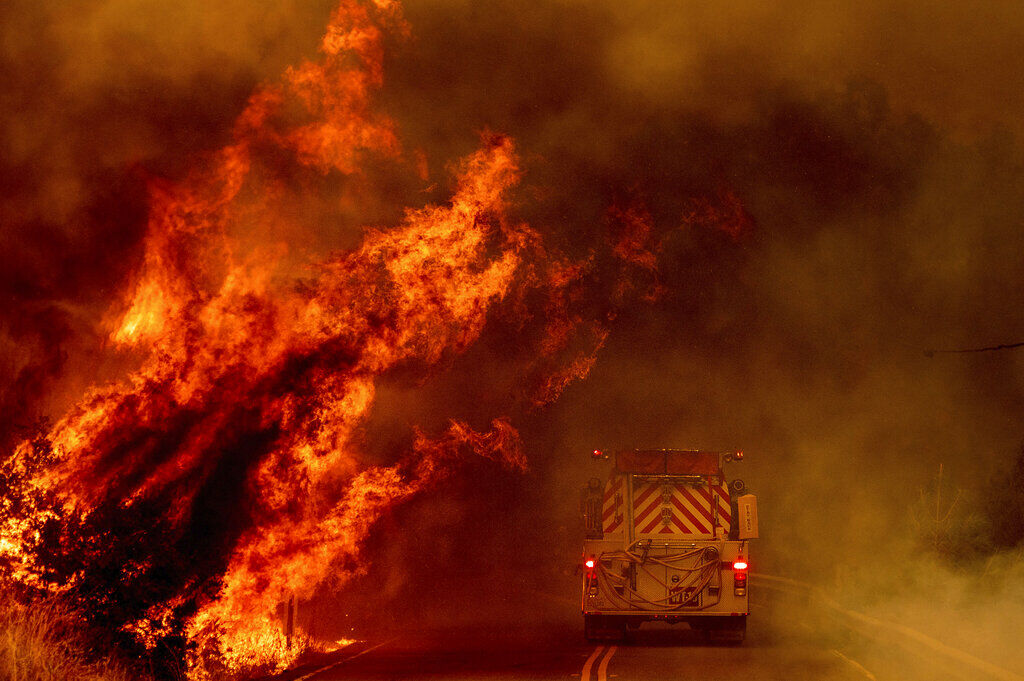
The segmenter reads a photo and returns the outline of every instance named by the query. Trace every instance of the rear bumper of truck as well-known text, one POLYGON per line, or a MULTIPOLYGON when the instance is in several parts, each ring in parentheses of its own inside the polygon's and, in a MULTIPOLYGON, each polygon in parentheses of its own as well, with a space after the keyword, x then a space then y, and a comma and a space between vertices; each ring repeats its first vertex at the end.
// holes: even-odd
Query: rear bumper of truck
POLYGON ((635 610, 596 610, 590 611, 584 610, 583 615, 602 616, 611 616, 622 617, 639 622, 661 621, 671 623, 703 618, 728 616, 737 617, 750 615, 749 611, 741 612, 728 612, 713 610, 695 611, 671 613, 659 613, 639 612, 635 610))
POLYGON ((633 624, 653 621, 699 623, 707 618, 744 617, 750 613, 745 568, 740 575, 734 566, 739 559, 747 560, 747 542, 732 540, 704 540, 628 546, 613 540, 588 540, 584 547, 585 559, 593 562, 594 567, 584 572, 581 610, 588 617, 612 617, 633 624))

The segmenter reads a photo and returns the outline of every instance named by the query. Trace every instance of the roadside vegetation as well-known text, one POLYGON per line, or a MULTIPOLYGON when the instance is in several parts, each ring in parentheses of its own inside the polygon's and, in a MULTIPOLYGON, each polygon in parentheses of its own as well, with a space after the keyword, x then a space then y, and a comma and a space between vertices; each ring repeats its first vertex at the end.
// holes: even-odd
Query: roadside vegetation
POLYGON ((988 501, 984 504, 985 514, 989 520, 991 540, 997 549, 1020 549, 1024 544, 1024 446, 1022 446, 1013 462, 992 478, 989 487, 992 493, 986 497, 988 501))
POLYGON ((996 564, 1005 566, 1008 554, 1018 559, 1024 546, 1024 446, 1011 459, 997 469, 988 481, 963 488, 939 467, 937 474, 920 493, 920 498, 911 510, 911 521, 918 548, 941 562, 957 568, 972 571, 978 569, 988 575, 996 564))
POLYGON ((22 605, 0 593, 0 677, 6 681, 143 681, 143 678, 115 662, 102 659, 81 627, 81 619, 60 606, 35 604, 31 606, 22 605))
POLYGON ((910 627, 955 648, 1007 669, 1017 669, 1023 661, 1017 634, 1024 629, 1024 613, 1018 605, 1024 601, 1024 447, 995 469, 989 478, 969 481, 958 479, 948 470, 938 469, 930 480, 926 481, 908 506, 907 540, 887 544, 873 558, 843 565, 827 592, 846 607, 910 627))

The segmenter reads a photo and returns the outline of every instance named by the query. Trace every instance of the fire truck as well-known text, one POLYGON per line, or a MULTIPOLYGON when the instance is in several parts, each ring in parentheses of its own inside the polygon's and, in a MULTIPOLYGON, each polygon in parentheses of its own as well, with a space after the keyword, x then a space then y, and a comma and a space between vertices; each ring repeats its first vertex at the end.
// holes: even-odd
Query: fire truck
POLYGON ((666 450, 634 450, 611 452, 596 449, 592 454, 594 465, 602 468, 602 476, 591 478, 581 495, 581 509, 586 531, 584 544, 582 609, 587 640, 622 639, 628 627, 635 629, 645 622, 686 623, 713 641, 741 644, 745 636, 748 604, 749 541, 758 535, 756 497, 746 493, 742 479, 728 478, 725 471, 744 459, 742 451, 666 450))

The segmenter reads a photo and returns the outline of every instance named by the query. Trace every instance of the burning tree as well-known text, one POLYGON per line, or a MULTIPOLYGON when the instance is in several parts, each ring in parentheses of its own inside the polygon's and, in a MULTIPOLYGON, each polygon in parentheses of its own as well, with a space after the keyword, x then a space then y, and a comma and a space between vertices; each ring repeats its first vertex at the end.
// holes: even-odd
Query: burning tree
POLYGON ((547 250, 538 231, 510 217, 510 194, 521 176, 514 144, 505 136, 485 134, 480 148, 454 165, 454 190, 448 203, 409 209, 394 227, 368 229, 358 247, 315 259, 273 235, 278 225, 303 222, 293 211, 322 175, 355 176, 370 159, 412 168, 393 123, 374 106, 371 95, 382 83, 382 36, 407 31, 397 6, 388 0, 367 4, 346 0, 333 12, 318 58, 288 70, 281 81, 257 90, 237 119, 230 144, 205 156, 182 181, 149 178, 150 205, 143 262, 116 311, 109 338, 113 348, 138 362, 121 382, 93 387, 60 421, 21 443, 5 460, 2 472, 8 485, 0 545, 5 580, 24 594, 57 594, 110 632, 113 644, 147 655, 165 675, 182 663, 193 680, 267 663, 280 668, 292 659, 273 611, 284 593, 308 596, 327 582, 338 587, 361 569, 354 558, 383 510, 441 482, 465 456, 486 456, 514 469, 525 469, 526 459, 509 414, 517 404, 532 408, 555 399, 567 383, 588 373, 616 309, 636 294, 649 299, 656 293, 656 239, 643 210, 612 210, 607 249, 576 263, 547 250), (452 419, 442 430, 414 429, 402 448, 383 462, 367 457, 363 433, 381 377, 399 367, 432 372, 476 342, 496 310, 510 311, 525 329, 519 341, 531 345, 528 364, 518 367, 528 388, 507 397, 505 410, 476 425, 452 419), (588 309, 586 292, 595 288, 603 303, 588 309))

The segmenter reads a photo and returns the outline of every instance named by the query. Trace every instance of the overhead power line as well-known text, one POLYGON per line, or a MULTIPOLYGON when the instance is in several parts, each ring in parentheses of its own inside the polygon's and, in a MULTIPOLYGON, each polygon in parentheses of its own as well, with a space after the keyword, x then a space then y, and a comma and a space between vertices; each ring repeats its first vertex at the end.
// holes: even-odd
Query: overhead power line
POLYGON ((1018 342, 1014 343, 975 348, 953 349, 935 349, 925 350, 924 353, 927 357, 931 357, 937 354, 955 354, 976 353, 1024 347, 1024 342, 1018 342))

